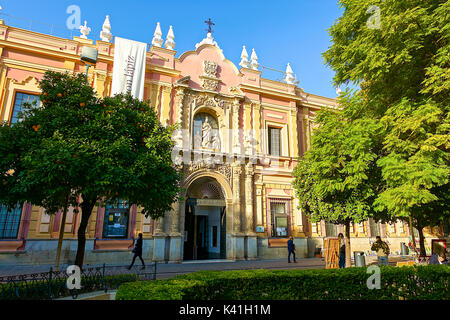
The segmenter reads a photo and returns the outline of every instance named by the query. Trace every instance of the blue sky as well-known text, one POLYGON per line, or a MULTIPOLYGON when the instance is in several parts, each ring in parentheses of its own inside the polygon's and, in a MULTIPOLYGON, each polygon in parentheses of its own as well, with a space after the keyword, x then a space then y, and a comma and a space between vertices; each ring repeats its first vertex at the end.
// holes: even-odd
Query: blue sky
MULTIPOLYGON (((40 0, 0 0, 0 4, 3 8, 0 15, 8 24, 29 29, 30 24, 29 20, 34 20, 31 25, 32 30, 49 34, 53 25, 53 34, 69 38, 72 33, 65 27, 69 15, 65 12, 70 5, 80 6, 82 24, 86 19, 91 30, 90 39, 98 40, 102 25, 106 15, 110 15, 113 35, 144 42, 151 43, 156 23, 160 22, 165 41, 170 24, 174 28, 177 57, 186 51, 195 49, 195 44, 201 41, 206 35, 206 25, 204 21, 210 18, 215 22, 213 37, 223 51, 225 56, 238 66, 243 44, 250 55, 253 47, 258 55, 260 65, 284 71, 289 61, 300 82, 299 86, 309 93, 335 98, 336 91, 332 83, 334 72, 324 65, 322 54, 331 44, 327 30, 342 13, 337 4, 337 0, 232 0, 226 1, 208 0, 171 0, 135 0, 117 1, 95 0, 40 0), (20 20, 11 16, 23 18, 28 20, 20 20)), ((277 80, 282 78, 282 74, 265 69, 262 77, 277 80)), ((74 29, 74 35, 79 35, 79 31, 74 29)))

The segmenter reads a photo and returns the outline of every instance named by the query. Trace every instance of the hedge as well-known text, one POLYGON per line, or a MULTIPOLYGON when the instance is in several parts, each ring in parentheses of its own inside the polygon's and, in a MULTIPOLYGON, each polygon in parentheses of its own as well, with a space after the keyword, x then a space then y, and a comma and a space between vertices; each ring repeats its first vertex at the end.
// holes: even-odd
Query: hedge
POLYGON ((449 300, 449 285, 450 269, 446 266, 426 266, 400 267, 382 266, 381 271, 381 289, 367 289, 367 279, 372 275, 364 268, 297 270, 250 270, 228 271, 201 271, 169 279, 126 283, 120 286, 116 294, 116 300, 349 300, 404 300, 408 299, 449 300))

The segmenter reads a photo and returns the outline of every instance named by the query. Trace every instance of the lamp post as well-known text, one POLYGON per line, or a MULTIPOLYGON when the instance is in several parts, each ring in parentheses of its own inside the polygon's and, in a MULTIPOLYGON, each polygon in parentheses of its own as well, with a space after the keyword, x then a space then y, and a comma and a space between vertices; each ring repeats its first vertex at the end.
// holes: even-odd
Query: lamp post
POLYGON ((88 80, 88 76, 89 68, 96 65, 98 57, 98 52, 96 48, 86 46, 82 48, 81 57, 81 61, 85 64, 86 68, 86 81, 88 80))

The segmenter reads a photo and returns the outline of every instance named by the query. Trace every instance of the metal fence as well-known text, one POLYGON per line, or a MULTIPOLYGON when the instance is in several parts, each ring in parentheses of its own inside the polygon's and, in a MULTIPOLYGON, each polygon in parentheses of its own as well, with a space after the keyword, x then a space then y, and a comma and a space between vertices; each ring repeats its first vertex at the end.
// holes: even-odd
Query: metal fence
POLYGON ((129 270, 123 266, 106 266, 106 265, 83 268, 80 273, 81 289, 68 289, 67 284, 68 280, 71 275, 67 274, 66 270, 56 271, 52 268, 47 272, 34 273, 0 277, 0 300, 49 300, 72 296, 75 300, 79 294, 98 291, 116 290, 122 283, 133 281, 138 281, 155 280, 157 271, 157 263, 155 262, 142 269, 136 266, 129 270))

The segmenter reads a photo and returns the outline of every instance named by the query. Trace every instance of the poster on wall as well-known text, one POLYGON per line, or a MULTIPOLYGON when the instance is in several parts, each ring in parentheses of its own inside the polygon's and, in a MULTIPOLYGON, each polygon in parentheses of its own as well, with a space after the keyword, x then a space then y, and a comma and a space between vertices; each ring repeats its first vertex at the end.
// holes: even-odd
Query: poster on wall
POLYGON ((115 44, 114 61, 112 85, 111 91, 113 96, 117 94, 130 92, 133 97, 143 100, 144 94, 145 69, 146 67, 146 56, 147 44, 117 37, 115 37, 115 44))

